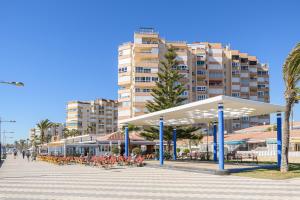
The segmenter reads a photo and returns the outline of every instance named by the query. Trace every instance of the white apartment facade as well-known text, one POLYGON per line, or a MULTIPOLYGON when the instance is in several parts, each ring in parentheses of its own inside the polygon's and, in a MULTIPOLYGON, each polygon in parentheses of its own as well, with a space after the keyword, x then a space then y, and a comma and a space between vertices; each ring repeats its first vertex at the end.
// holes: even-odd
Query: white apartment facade
POLYGON ((99 136, 111 133, 117 131, 118 110, 117 112, 118 106, 117 101, 113 100, 105 99, 97 99, 92 101, 72 101, 68 102, 67 107, 67 112, 66 127, 70 130, 74 129, 79 131, 82 135, 87 134, 99 135, 99 136))
MULTIPOLYGON (((176 51, 179 64, 174 70, 178 70, 184 77, 181 81, 185 84, 186 90, 182 95, 187 98, 186 103, 205 99, 211 97, 224 94, 226 95, 266 102, 270 102, 269 91, 269 81, 268 66, 259 62, 257 58, 230 48, 219 43, 197 42, 189 44, 184 41, 168 41, 160 37, 159 34, 150 28, 144 28, 134 33, 134 41, 125 43, 119 46, 118 53, 118 103, 119 101, 118 116, 119 120, 125 119, 147 113, 145 106, 146 100, 152 100, 151 91, 158 79, 158 72, 160 68, 160 63, 164 58, 164 54, 168 48, 172 46, 176 51)), ((227 122, 227 129, 230 131, 257 125, 266 124, 270 123, 269 115, 265 116, 237 119, 227 122)))

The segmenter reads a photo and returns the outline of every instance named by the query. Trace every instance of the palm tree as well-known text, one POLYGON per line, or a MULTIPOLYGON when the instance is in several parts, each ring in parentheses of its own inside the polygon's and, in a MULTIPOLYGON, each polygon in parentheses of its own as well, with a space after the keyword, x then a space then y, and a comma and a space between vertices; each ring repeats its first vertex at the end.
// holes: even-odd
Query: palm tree
POLYGON ((77 129, 72 129, 70 132, 70 136, 74 137, 77 136, 81 135, 80 131, 76 130, 77 129))
POLYGON ((66 138, 70 136, 70 130, 68 128, 64 128, 63 131, 63 137, 66 138))
POLYGON ((20 145, 18 141, 15 141, 14 144, 16 149, 19 150, 20 150, 20 145))
POLYGON ((52 138, 53 137, 49 134, 47 134, 46 139, 46 143, 50 143, 52 138))
POLYGON ((58 123, 52 123, 52 126, 50 126, 54 128, 54 136, 56 136, 56 132, 57 134, 56 129, 56 128, 60 126, 60 124, 58 123))
POLYGON ((40 136, 36 135, 35 134, 31 141, 31 145, 32 145, 34 153, 36 151, 39 144, 41 143, 40 136))
POLYGON ((20 139, 19 143, 20 145, 20 149, 22 152, 25 146, 25 140, 24 139, 20 139))
POLYGON ((97 124, 93 123, 89 125, 87 129, 87 134, 96 134, 96 125, 97 124))
POLYGON ((285 107, 284 128, 283 132, 282 151, 281 167, 280 171, 284 173, 289 170, 288 165, 288 152, 289 148, 290 128, 290 119, 291 111, 292 107, 296 101, 300 99, 300 88, 296 86, 299 82, 300 78, 300 43, 298 43, 295 48, 291 51, 286 60, 283 66, 283 77, 285 85, 285 91, 284 95, 286 104, 285 107))
POLYGON ((43 144, 45 140, 45 130, 46 130, 52 126, 53 124, 50 120, 46 119, 41 121, 37 124, 37 126, 40 130, 41 138, 41 144, 43 144))

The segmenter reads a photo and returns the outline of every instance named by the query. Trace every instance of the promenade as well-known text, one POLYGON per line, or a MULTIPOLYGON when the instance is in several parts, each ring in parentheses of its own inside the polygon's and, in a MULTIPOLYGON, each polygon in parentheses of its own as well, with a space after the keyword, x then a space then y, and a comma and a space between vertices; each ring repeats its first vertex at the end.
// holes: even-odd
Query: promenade
POLYGON ((0 200, 33 200, 37 199, 42 200, 73 200, 126 199, 130 200, 141 199, 182 199, 186 200, 191 199, 207 199, 211 200, 218 199, 241 199, 280 200, 285 199, 298 200, 300 195, 300 179, 284 180, 279 181, 256 179, 233 176, 223 176, 165 169, 145 167, 120 168, 108 170, 79 165, 58 166, 44 162, 28 162, 20 158, 14 159, 10 155, 0 169, 0 200))

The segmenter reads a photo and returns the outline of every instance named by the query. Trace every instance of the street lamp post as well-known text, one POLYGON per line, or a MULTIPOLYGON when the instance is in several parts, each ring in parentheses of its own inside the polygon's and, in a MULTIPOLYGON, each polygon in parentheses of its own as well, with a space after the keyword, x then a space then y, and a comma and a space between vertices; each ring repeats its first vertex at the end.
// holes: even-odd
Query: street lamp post
POLYGON ((2 142, 1 137, 2 139, 1 130, 1 126, 2 122, 14 123, 17 121, 13 120, 11 120, 5 121, 7 120, 2 120, 0 116, 0 161, 1 163, 2 155, 2 142))
MULTIPOLYGON (((6 81, 0 81, 0 84, 7 84, 19 87, 23 87, 24 85, 24 83, 23 82, 19 82, 11 81, 12 82, 6 81)), ((13 120, 7 121, 2 121, 0 117, 0 161, 1 163, 2 153, 1 138, 2 138, 1 133, 1 123, 4 122, 17 122, 13 120)))
POLYGON ((5 131, 5 130, 1 133, 3 133, 2 143, 5 148, 6 144, 6 138, 7 138, 6 134, 11 134, 15 132, 5 131))

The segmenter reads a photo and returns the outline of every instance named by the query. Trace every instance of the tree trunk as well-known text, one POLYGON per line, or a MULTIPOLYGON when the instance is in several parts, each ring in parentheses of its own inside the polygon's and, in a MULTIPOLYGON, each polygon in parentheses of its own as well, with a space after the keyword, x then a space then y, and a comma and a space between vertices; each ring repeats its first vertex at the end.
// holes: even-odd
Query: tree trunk
POLYGON ((171 155, 171 141, 169 139, 167 142, 168 151, 171 155))
POLYGON ((41 135, 40 139, 42 141, 40 141, 42 145, 44 142, 44 132, 45 131, 41 130, 41 135))
POLYGON ((289 121, 291 110, 292 105, 292 101, 291 98, 286 98, 286 104, 284 120, 284 127, 282 141, 282 153, 281 166, 280 170, 283 174, 284 173, 288 172, 289 168, 288 163, 289 144, 290 134, 290 125, 289 121))

